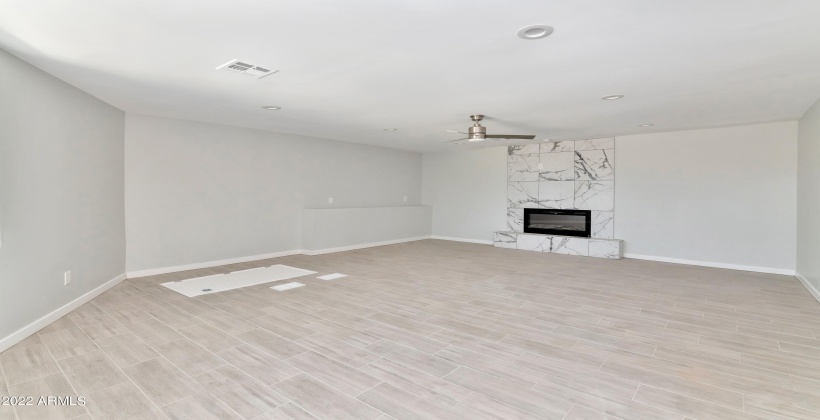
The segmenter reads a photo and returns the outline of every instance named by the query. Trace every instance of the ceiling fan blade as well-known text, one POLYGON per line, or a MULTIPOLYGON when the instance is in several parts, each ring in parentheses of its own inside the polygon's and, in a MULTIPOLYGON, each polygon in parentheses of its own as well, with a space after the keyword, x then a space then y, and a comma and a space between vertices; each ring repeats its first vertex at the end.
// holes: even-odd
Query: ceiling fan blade
POLYGON ((530 140, 535 138, 537 136, 533 135, 507 135, 501 134, 503 135, 486 135, 485 138, 490 139, 523 139, 530 140))
POLYGON ((468 140, 468 138, 463 138, 461 139, 453 140, 442 142, 445 143, 450 143, 457 142, 461 141, 468 140))

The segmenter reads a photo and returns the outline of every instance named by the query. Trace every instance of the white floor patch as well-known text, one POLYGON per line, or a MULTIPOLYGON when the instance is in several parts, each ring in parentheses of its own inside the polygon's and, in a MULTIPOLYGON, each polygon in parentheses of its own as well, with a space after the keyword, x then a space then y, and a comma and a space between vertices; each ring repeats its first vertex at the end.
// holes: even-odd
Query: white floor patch
POLYGON ((332 273, 334 274, 330 274, 322 276, 317 277, 318 279, 325 280, 332 280, 340 278, 347 277, 347 275, 339 273, 332 273))
POLYGON ((226 274, 213 275, 172 282, 162 283, 161 285, 188 297, 192 297, 219 292, 298 277, 317 273, 316 272, 283 265, 272 265, 274 266, 237 271, 226 274))
POLYGON ((291 283, 287 283, 280 285, 277 286, 273 286, 270 288, 279 291, 283 291, 291 289, 300 287, 305 286, 304 284, 296 282, 289 282, 291 283))

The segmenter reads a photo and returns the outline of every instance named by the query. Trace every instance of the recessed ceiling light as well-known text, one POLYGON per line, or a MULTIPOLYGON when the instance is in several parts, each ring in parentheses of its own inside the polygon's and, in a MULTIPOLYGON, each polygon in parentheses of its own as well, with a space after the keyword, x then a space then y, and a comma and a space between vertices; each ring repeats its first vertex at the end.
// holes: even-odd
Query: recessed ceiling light
POLYGON ((397 128, 385 128, 384 131, 397 131, 397 128))
POLYGON ((605 96, 600 99, 604 100, 615 100, 620 99, 624 97, 624 95, 608 95, 610 96, 605 96))
POLYGON ((268 110, 279 110, 282 108, 278 106, 262 106, 263 109, 268 110))
POLYGON ((639 127, 649 127, 655 125, 651 123, 644 123, 646 124, 641 124, 637 126, 639 127))
POLYGON ((554 29, 553 27, 545 25, 530 25, 522 28, 518 31, 517 35, 521 38, 527 40, 533 40, 547 37, 548 36, 553 33, 554 29))

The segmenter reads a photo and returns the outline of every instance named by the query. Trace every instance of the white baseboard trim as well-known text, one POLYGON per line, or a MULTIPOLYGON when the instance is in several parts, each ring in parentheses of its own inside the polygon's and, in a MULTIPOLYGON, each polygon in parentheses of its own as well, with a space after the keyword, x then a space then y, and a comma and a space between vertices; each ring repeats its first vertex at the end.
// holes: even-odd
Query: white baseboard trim
POLYGON ((435 235, 430 238, 432 239, 452 241, 472 243, 482 244, 493 245, 493 241, 485 240, 481 240, 465 238, 454 237, 442 236, 435 236, 435 235))
POLYGON ((795 276, 803 285, 813 296, 820 304, 820 291, 802 275, 799 273, 795 272, 795 276))
POLYGON ((417 237, 353 245, 315 250, 308 250, 298 249, 265 254, 204 262, 150 269, 131 271, 127 272, 127 278, 135 278, 205 268, 275 258, 296 255, 316 255, 353 250, 420 240, 426 239, 430 239, 430 235, 417 237))
POLYGON ((126 274, 123 273, 70 302, 20 329, 6 337, 0 339, 0 352, 4 351, 27 338, 43 328, 81 306, 126 279, 126 274))
POLYGON ((135 271, 124 273, 105 283, 24 327, 6 337, 0 339, 0 352, 4 351, 74 310, 126 279, 203 268, 288 256, 301 254, 308 255, 317 255, 407 242, 430 239, 430 236, 417 237, 332 248, 316 250, 293 250, 252 256, 227 259, 191 264, 135 271))
POLYGON ((135 278, 169 273, 196 269, 214 267, 224 265, 240 263, 280 257, 302 254, 304 250, 292 250, 265 254, 227 259, 188 264, 183 265, 133 271, 127 272, 127 278, 135 278))
POLYGON ((418 236, 420 237, 415 237, 393 240, 369 243, 353 245, 338 247, 315 250, 303 250, 302 253, 306 255, 317 255, 354 250, 379 246, 390 245, 421 240, 430 239, 430 236, 418 236))
POLYGON ((785 269, 766 267, 731 264, 693 260, 655 256, 651 256, 625 253, 623 258, 628 258, 645 260, 681 264, 707 267, 728 269, 773 274, 788 275, 795 276, 795 270, 791 269, 785 269))

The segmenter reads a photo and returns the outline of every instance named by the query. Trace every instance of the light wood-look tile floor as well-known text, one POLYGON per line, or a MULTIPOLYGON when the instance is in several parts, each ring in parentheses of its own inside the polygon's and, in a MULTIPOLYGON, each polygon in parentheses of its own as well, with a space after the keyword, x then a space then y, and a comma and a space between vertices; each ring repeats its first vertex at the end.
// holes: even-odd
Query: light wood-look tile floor
POLYGON ((69 395, 86 397, 86 406, 0 407, 0 419, 39 419, 43 418, 328 419, 657 419, 820 418, 820 306, 793 277, 632 260, 616 261, 502 249, 481 245, 429 240, 320 256, 298 256, 128 280, 0 355, 0 395, 69 395), (188 299, 157 284, 162 282, 271 264, 286 264, 323 273, 341 272, 350 276, 329 282, 302 276, 305 287, 282 292, 272 291, 269 284, 188 299))

